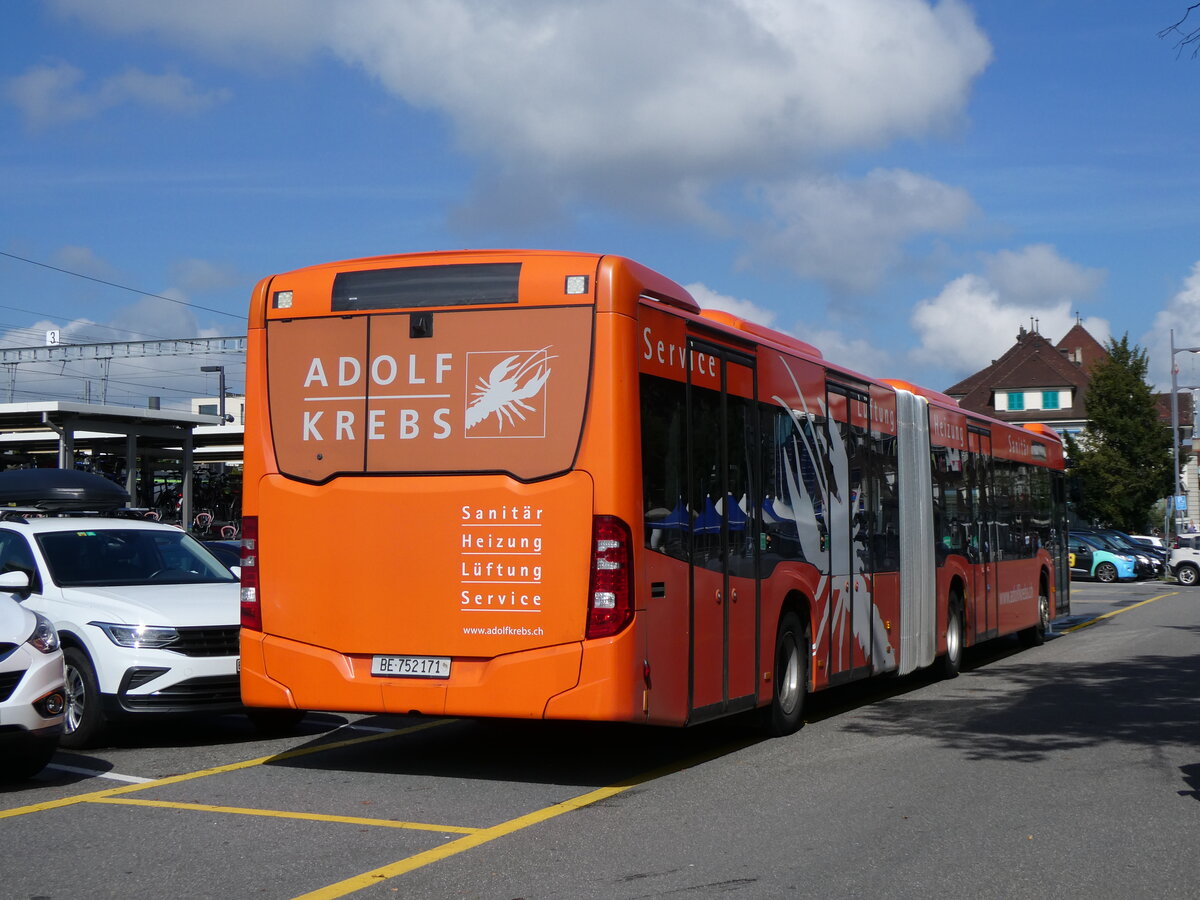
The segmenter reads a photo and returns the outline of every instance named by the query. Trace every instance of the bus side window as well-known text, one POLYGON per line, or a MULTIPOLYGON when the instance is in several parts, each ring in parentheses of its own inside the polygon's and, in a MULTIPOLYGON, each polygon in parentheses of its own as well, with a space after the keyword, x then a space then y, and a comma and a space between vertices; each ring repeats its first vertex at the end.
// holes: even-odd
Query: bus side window
POLYGON ((694 513, 684 496, 685 448, 685 388, 683 384, 644 374, 640 380, 643 505, 645 524, 644 542, 647 548, 678 559, 688 559, 694 513))
POLYGON ((767 572, 773 563, 783 560, 821 561, 826 544, 827 527, 824 518, 824 499, 817 476, 818 465, 814 458, 822 446, 822 423, 805 420, 798 422, 791 413, 776 406, 764 405, 761 420, 763 498, 761 506, 763 559, 767 572))

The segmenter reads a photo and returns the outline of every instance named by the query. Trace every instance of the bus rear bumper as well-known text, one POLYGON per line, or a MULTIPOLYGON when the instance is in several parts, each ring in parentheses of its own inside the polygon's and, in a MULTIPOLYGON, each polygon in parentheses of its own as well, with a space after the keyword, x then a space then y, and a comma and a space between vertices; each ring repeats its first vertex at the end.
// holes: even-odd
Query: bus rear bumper
MULTIPOLYGON (((573 695, 580 682, 583 651, 581 644, 574 643, 512 653, 491 659, 454 658, 449 679, 383 677, 371 675, 371 655, 352 655, 255 632, 243 631, 241 677, 243 701, 248 705, 349 712, 521 718, 544 718, 551 698, 573 695)), ((599 718, 595 713, 571 718, 599 718)))

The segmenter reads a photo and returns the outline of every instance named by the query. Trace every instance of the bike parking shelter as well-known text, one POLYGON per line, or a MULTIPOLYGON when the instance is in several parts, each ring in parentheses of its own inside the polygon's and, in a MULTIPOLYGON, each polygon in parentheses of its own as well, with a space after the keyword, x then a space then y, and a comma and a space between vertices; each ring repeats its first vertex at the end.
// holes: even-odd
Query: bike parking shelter
POLYGON ((181 477, 181 519, 185 526, 192 518, 193 466, 199 451, 206 458, 241 458, 242 427, 223 423, 220 416, 180 411, 93 404, 68 401, 39 401, 0 404, 0 463, 47 466, 47 457, 54 456, 57 468, 74 468, 79 454, 123 456, 126 463, 126 490, 136 499, 139 461, 165 457, 178 460, 181 477))

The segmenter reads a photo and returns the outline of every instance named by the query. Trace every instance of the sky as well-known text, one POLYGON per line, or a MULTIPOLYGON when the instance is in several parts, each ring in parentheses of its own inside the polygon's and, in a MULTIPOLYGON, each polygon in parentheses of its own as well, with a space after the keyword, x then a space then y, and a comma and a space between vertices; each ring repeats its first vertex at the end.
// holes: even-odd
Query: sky
MULTIPOLYGON (((522 247, 613 253, 631 257, 687 287, 700 302, 793 334, 860 372, 943 390, 999 358, 1025 327, 1056 341, 1078 320, 1100 341, 1126 336, 1149 353, 1149 381, 1169 387, 1171 346, 1200 348, 1200 58, 1163 31, 1185 15, 1189 0, 559 0, 215 0, 187 5, 150 0, 30 0, 6 5, 0 40, 0 346, 40 346, 53 330, 68 344, 244 334, 250 289, 263 276, 337 259, 440 249, 522 247)), ((216 377, 199 366, 225 365, 229 391, 240 391, 245 366, 237 354, 113 362, 105 380, 93 363, 20 364, 0 374, 0 401, 57 398, 185 408, 189 397, 216 395, 216 377)), ((1176 353, 1179 385, 1200 385, 1200 353, 1176 353)))

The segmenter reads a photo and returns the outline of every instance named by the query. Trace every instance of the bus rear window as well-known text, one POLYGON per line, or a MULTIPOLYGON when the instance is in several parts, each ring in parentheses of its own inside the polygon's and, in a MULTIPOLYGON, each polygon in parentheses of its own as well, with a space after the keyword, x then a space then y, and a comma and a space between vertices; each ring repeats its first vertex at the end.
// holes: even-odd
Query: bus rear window
POLYGON ((335 276, 330 307, 336 312, 388 309, 485 305, 517 302, 521 263, 489 263, 407 267, 341 272, 335 276))
POLYGON ((567 471, 575 460, 585 411, 592 344, 592 306, 429 311, 426 329, 414 334, 408 313, 268 321, 268 380, 270 420, 280 472, 315 483, 342 474, 505 472, 527 481, 567 471))

